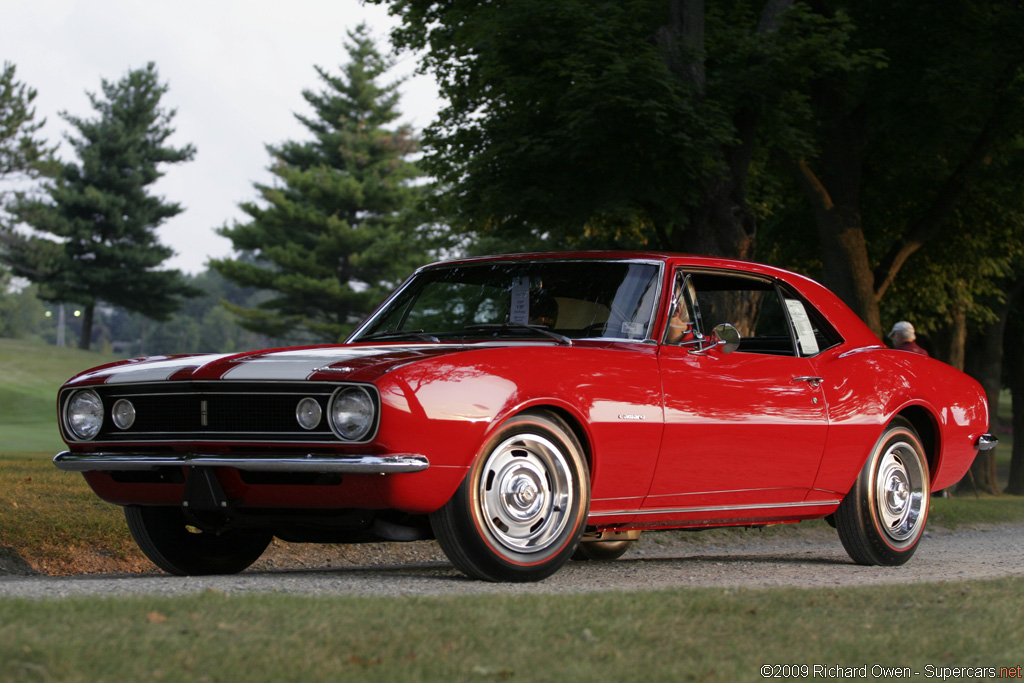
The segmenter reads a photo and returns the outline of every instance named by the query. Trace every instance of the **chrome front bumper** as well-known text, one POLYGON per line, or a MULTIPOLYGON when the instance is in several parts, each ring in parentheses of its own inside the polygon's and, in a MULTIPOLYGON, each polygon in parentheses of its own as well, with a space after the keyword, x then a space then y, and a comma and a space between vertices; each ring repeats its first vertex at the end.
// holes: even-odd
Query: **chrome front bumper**
POLYGON ((383 474, 417 472, 429 468, 429 462, 426 456, 414 454, 396 454, 384 456, 373 456, 369 455, 345 457, 326 455, 286 456, 227 456, 193 453, 165 455, 118 453, 74 453, 66 451, 55 455, 53 462, 58 469, 77 472, 104 471, 142 471, 165 467, 225 467, 248 471, 276 472, 383 474))

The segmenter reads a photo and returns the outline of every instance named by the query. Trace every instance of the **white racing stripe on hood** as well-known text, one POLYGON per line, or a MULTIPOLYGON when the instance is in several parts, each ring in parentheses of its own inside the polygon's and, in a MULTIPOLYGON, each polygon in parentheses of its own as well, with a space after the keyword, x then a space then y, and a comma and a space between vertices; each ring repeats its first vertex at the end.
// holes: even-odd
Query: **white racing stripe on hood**
POLYGON ((327 348, 319 350, 313 349, 277 352, 264 356, 256 356, 242 359, 237 366, 224 373, 223 380, 303 380, 309 378, 319 369, 329 365, 367 356, 379 355, 383 352, 378 348, 352 349, 342 350, 335 348, 327 348))
POLYGON ((185 368, 195 368, 227 357, 231 354, 221 354, 223 355, 179 358, 144 362, 134 365, 121 366, 111 371, 111 375, 107 378, 106 383, 116 384, 165 380, 177 372, 185 368))

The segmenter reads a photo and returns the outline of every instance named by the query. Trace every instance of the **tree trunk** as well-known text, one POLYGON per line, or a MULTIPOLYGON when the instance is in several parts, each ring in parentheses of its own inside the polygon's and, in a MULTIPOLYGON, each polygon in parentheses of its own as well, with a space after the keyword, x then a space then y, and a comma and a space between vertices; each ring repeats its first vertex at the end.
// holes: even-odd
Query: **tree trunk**
POLYGON ((1016 495, 1024 495, 1024 346, 1021 341, 1024 337, 1024 294, 1018 291, 1015 302, 1009 314, 1004 334, 1004 373, 1012 399, 1012 429, 1015 437, 1011 457, 1010 469, 1006 493, 1016 495))
POLYGON ((90 349, 94 316, 95 304, 90 304, 84 307, 82 318, 82 325, 81 334, 79 342, 79 349, 86 350, 90 349))
POLYGON ((876 269, 872 269, 860 217, 860 184, 863 171, 866 144, 864 102, 856 103, 849 99, 850 90, 839 76, 822 83, 812 97, 825 127, 819 170, 814 173, 804 159, 790 164, 815 209, 821 242, 825 284, 842 298, 880 337, 883 333, 880 321, 879 304, 907 260, 925 244, 939 237, 962 197, 1004 132, 1017 96, 1011 84, 1015 83, 1019 62, 1013 59, 1000 81, 989 114, 956 166, 936 191, 931 203, 913 223, 902 228, 903 235, 897 239, 876 269))
MULTIPOLYGON (((667 246, 680 251, 748 260, 752 258, 756 231, 756 220, 746 201, 746 185, 760 117, 758 103, 751 103, 750 107, 737 113, 733 120, 737 143, 723 151, 728 171, 721 177, 710 181, 704 189, 703 202, 688 213, 689 222, 684 232, 667 246)), ((655 38, 663 50, 666 64, 673 74, 691 86, 694 99, 699 102, 705 97, 706 71, 704 62, 705 16, 705 0, 669 0, 669 22, 657 31, 655 38)), ((770 0, 763 8, 756 31, 763 35, 777 30, 782 16, 793 4, 793 0, 770 0)), ((666 235, 668 231, 661 229, 658 234, 666 235)))
POLYGON ((1015 436, 1011 456, 1010 468, 1006 493, 1016 495, 1024 495, 1024 350, 1019 337, 1006 346, 1006 361, 1009 365, 1009 384, 1012 400, 1012 429, 1015 436))
POLYGON ((850 197, 837 206, 831 195, 812 173, 805 163, 800 161, 803 184, 814 205, 819 236, 823 267, 822 282, 845 302, 880 338, 883 334, 879 307, 874 295, 874 282, 859 209, 856 197, 850 197))
MULTIPOLYGON (((997 316, 997 320, 985 326, 977 337, 972 337, 965 356, 965 370, 981 384, 985 391, 990 413, 990 424, 994 425, 997 418, 1002 375, 1003 342, 1009 307, 1006 302, 991 307, 997 316)), ((970 470, 971 476, 961 481, 957 491, 978 491, 993 494, 999 493, 996 465, 996 449, 979 452, 970 470)))
POLYGON ((965 368, 966 335, 966 314, 962 304, 951 310, 949 316, 949 324, 938 330, 932 335, 934 356, 938 359, 960 370, 965 368))
POLYGON ((819 174, 803 158, 789 165, 814 209, 818 229, 823 267, 822 282, 845 302, 880 338, 883 334, 878 301, 875 295, 874 280, 860 210, 860 190, 864 148, 864 131, 859 111, 846 112, 841 98, 828 93, 821 93, 819 103, 830 115, 832 127, 825 136, 819 174))

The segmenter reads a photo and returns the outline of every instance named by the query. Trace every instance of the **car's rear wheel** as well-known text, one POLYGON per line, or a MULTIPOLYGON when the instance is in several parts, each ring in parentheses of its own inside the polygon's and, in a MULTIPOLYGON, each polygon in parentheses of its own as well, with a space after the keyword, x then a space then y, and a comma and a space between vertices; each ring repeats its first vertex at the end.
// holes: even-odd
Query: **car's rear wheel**
POLYGON ((470 577, 492 581, 535 581, 547 578, 566 563, 578 545, 589 510, 589 470, 580 444, 563 420, 549 412, 523 413, 509 419, 485 445, 469 473, 449 502, 430 517, 437 540, 452 563, 470 577))
POLYGON ((846 496, 835 513, 835 523, 841 540, 850 557, 859 564, 892 566, 904 564, 914 553, 922 536, 930 506, 930 476, 924 449, 916 431, 910 423, 898 417, 884 431, 850 492, 846 496))
POLYGON ((274 536, 268 532, 253 530, 234 530, 217 533, 202 531, 190 525, 178 507, 127 506, 124 511, 129 530, 143 553, 162 570, 178 576, 239 573, 256 561, 268 546, 274 536))

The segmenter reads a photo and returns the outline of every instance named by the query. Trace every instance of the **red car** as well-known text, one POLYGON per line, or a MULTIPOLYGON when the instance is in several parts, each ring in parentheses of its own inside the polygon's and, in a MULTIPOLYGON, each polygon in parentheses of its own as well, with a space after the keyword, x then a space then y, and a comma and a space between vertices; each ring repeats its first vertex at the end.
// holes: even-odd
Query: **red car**
POLYGON ((721 259, 650 253, 562 253, 459 260, 421 268, 342 344, 219 355, 168 356, 123 361, 89 370, 68 381, 59 393, 59 423, 69 450, 55 457, 57 468, 81 472, 100 498, 124 507, 129 530, 149 559, 171 574, 238 573, 257 559, 275 535, 285 541, 348 543, 436 538, 452 563, 469 576, 492 581, 534 581, 550 576, 571 558, 617 558, 643 530, 755 526, 827 517, 853 560, 861 564, 900 565, 915 552, 928 516, 930 493, 956 483, 981 449, 993 447, 984 393, 975 381, 939 361, 887 348, 842 302, 815 281, 777 268, 721 259))

